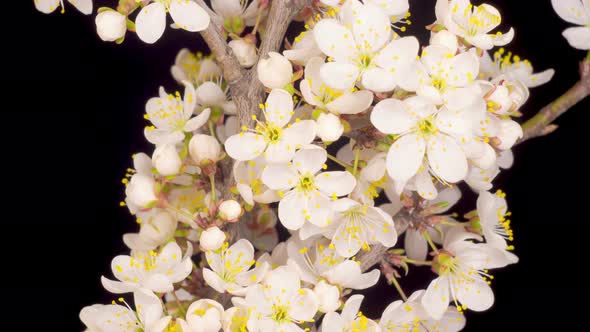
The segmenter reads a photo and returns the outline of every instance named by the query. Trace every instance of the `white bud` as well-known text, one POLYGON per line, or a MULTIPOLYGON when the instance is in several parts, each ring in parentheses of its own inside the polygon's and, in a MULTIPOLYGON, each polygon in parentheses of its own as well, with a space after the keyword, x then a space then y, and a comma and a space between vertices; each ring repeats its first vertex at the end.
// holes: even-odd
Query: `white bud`
POLYGON ((154 247, 162 244, 172 238, 177 227, 177 220, 169 213, 165 211, 161 211, 153 216, 141 221, 141 227, 139 233, 139 237, 146 243, 152 244, 154 247))
POLYGON ((220 248, 226 240, 226 236, 224 232, 219 229, 219 228, 215 226, 207 229, 201 233, 199 241, 200 245, 203 250, 216 250, 220 248))
POLYGON ((174 175, 178 174, 182 165, 182 161, 179 156, 175 146, 172 144, 165 144, 157 147, 154 152, 152 157, 152 161, 154 166, 158 171, 161 175, 166 176, 174 175))
POLYGON ((222 220, 227 221, 231 221, 237 219, 240 215, 242 210, 240 205, 237 201, 233 200, 226 200, 221 203, 219 207, 219 213, 222 220))
POLYGON ((517 140, 523 136, 523 131, 521 126, 516 122, 512 120, 502 120, 499 122, 500 126, 497 136, 500 142, 496 147, 502 150, 506 150, 511 148, 515 144, 517 140))
POLYGON ((293 75, 293 71, 292 66, 289 60, 278 53, 269 51, 267 59, 261 59, 257 66, 258 77, 264 86, 271 89, 276 88, 281 88, 290 83, 293 75))
POLYGON ((134 174, 130 180, 125 192, 128 200, 132 203, 136 205, 141 207, 145 207, 154 202, 158 200, 156 193, 156 184, 154 179, 150 176, 143 174, 134 174))
MULTIPOLYGON (((222 328, 222 319, 224 315, 224 309, 221 304, 213 300, 205 299, 201 299, 191 304, 187 310, 186 318, 188 327, 181 330, 184 331, 217 332, 222 328)), ((184 324, 181 321, 181 326, 184 324)))
POLYGON ((496 152, 493 147, 488 144, 482 143, 481 146, 482 146, 481 153, 476 156, 476 158, 471 158, 470 161, 477 167, 484 169, 488 169, 494 166, 496 162, 497 157, 496 152))
POLYGON ((217 162, 221 157, 222 153, 221 146, 217 140, 213 137, 209 135, 199 134, 193 136, 189 144, 189 152, 192 159, 199 165, 203 165, 206 161, 210 161, 217 162))
POLYGON ((252 66, 256 63, 257 58, 257 54, 255 46, 245 41, 240 39, 241 40, 233 40, 228 43, 229 48, 230 47, 237 58, 241 66, 248 68, 252 66))
POLYGON ((338 288, 325 282, 326 281, 322 280, 317 283, 314 289, 314 293, 316 294, 319 301, 319 311, 326 313, 334 311, 338 309, 340 305, 340 296, 338 288))
POLYGON ((316 121, 318 125, 317 128, 317 136, 321 138, 325 142, 333 142, 339 139, 344 131, 344 128, 340 121, 339 117, 331 113, 322 113, 316 121))
POLYGON ((127 29, 126 24, 127 19, 125 15, 120 14, 119 12, 112 10, 108 10, 102 12, 97 15, 95 21, 97 28, 97 32, 100 38, 104 41, 115 41, 121 38, 125 35, 127 29))
POLYGON ((432 33, 430 41, 430 45, 439 45, 447 47, 453 55, 457 52, 458 48, 458 40, 456 35, 446 30, 442 30, 436 33, 432 33))
POLYGON ((497 114, 508 114, 512 107, 513 102, 509 95, 509 91, 507 87, 501 85, 497 85, 494 89, 492 93, 487 98, 488 102, 492 102, 493 112, 497 114))

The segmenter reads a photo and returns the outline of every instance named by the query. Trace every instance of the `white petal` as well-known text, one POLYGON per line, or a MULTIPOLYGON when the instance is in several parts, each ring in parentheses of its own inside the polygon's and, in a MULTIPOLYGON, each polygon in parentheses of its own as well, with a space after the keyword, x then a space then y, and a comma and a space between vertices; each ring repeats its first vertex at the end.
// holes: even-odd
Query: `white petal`
POLYGON ((226 290, 226 283, 214 272, 209 269, 205 268, 204 268, 202 272, 203 272, 203 277, 206 283, 211 287, 220 293, 224 293, 226 290))
POLYGON ((410 259, 422 261, 426 259, 428 252, 428 244, 421 232, 410 228, 407 228, 405 235, 405 249, 407 254, 410 259))
POLYGON ((355 84, 359 74, 359 69, 354 65, 349 63, 341 62, 330 62, 323 65, 320 70, 320 75, 323 81, 329 86, 336 89, 345 90, 350 90, 355 84))
POLYGON ((373 101, 373 94, 371 91, 361 90, 362 91, 357 91, 351 94, 345 94, 337 98, 329 103, 325 105, 328 110, 334 113, 341 114, 357 114, 367 110, 373 101))
POLYGON ((353 56, 356 51, 356 47, 351 31, 333 19, 322 19, 314 27, 313 32, 316 42, 320 50, 325 54, 332 57, 338 61, 348 61, 353 56))
POLYGON ((436 175, 447 182, 454 183, 464 179, 467 175, 468 167, 467 161, 464 153, 458 145, 450 138, 444 135, 434 135, 429 139, 427 152, 429 163, 432 170, 436 175))
POLYGON ((196 97, 196 101, 199 105, 206 106, 219 106, 226 101, 226 96, 225 94, 219 85, 211 81, 206 81, 201 84, 195 91, 196 97))
POLYGON ((466 305, 470 309, 476 311, 484 311, 490 308, 494 302, 494 295, 492 290, 488 284, 479 277, 475 277, 472 282, 465 282, 458 286, 457 285, 456 295, 461 304, 466 305))
POLYGON ((303 120, 294 123, 288 127, 283 130, 283 140, 293 147, 293 149, 298 149, 305 145, 310 144, 316 136, 316 122, 312 120, 303 120))
POLYGON ((273 89, 268 96, 266 102, 268 106, 266 108, 264 113, 265 113, 266 120, 271 122, 275 125, 282 128, 290 121, 293 111, 294 106, 292 97, 287 91, 280 89, 273 89))
POLYGON ((210 18, 206 11, 200 7, 197 3, 187 0, 172 0, 170 3, 170 14, 177 26, 185 30, 193 32, 201 31, 206 29, 210 22, 210 18))
POLYGON ((308 204, 308 200, 303 195, 299 195, 296 191, 291 191, 283 197, 279 203, 278 212, 279 218, 284 227, 291 230, 296 230, 300 228, 304 224, 305 220, 305 214, 303 213, 307 208, 308 204))
POLYGON ((329 197, 338 196, 342 196, 347 195, 353 190, 356 185, 356 178, 350 173, 346 171, 333 171, 331 172, 325 172, 318 174, 315 178, 315 183, 320 191, 329 197))
POLYGON ((314 146, 312 146, 317 148, 306 148, 302 149, 296 153, 292 163, 294 167, 298 170, 300 174, 304 174, 308 172, 313 175, 319 172, 322 168, 327 159, 327 153, 324 149, 314 146))
POLYGON ((367 70, 363 72, 361 82, 362 86, 366 89, 371 90, 375 92, 387 92, 393 90, 396 86, 394 77, 390 71, 385 69, 375 67, 367 70))
POLYGON ((184 131, 187 132, 191 132, 196 130, 203 126, 208 120, 211 113, 211 108, 206 108, 208 109, 203 110, 199 115, 191 119, 185 124, 184 131))
POLYGON ((47 14, 51 13, 57 9, 60 5, 60 0, 35 0, 34 3, 36 9, 43 13, 47 14))
POLYGON ((571 23, 579 25, 587 25, 590 20, 590 12, 586 12, 582 3, 582 2, 586 0, 551 0, 554 9, 559 16, 564 20, 571 23))
POLYGON ((388 152, 386 161, 388 174, 396 181, 405 182, 414 176, 417 172, 422 164, 423 159, 425 152, 425 143, 422 138, 414 134, 409 134, 403 136, 393 143, 388 152))
POLYGON ((370 116, 371 122, 378 130, 386 134, 398 134, 403 133, 410 129, 414 125, 415 121, 410 115, 410 111, 406 109, 402 101, 397 99, 389 98, 390 99, 385 99, 379 102, 373 109, 370 116))
POLYGON ((432 200, 437 197, 438 191, 434 185, 432 178, 430 174, 427 170, 422 170, 415 176, 414 181, 416 188, 417 193, 422 197, 428 200, 432 200))
POLYGON ((120 294, 132 292, 138 289, 139 285, 137 284, 125 282, 121 282, 108 279, 103 276, 101 276, 101 282, 104 288, 108 291, 115 294, 120 294))
POLYGON ((254 205, 252 189, 247 185, 239 183, 237 185, 237 189, 241 196, 244 201, 248 204, 252 206, 254 205))
POLYGON ((357 9, 352 27, 356 44, 373 51, 376 52, 381 49, 390 38, 392 33, 391 22, 388 16, 384 14, 382 10, 378 7, 368 5, 370 6, 362 6, 357 9))
POLYGON ((261 135, 256 134, 247 132, 234 135, 228 138, 225 143, 225 149, 229 156, 234 159, 242 161, 254 159, 264 151, 266 146, 266 143, 261 135))
POLYGON ((296 149, 299 145, 291 143, 283 138, 275 143, 270 143, 267 148, 265 154, 266 161, 269 163, 288 163, 294 156, 296 149))
POLYGON ((261 178, 262 182, 271 189, 276 190, 285 190, 294 187, 297 183, 299 177, 297 173, 294 168, 283 164, 270 164, 263 170, 261 178))
POLYGON ((355 320, 359 311, 362 302, 365 296, 359 294, 355 294, 350 297, 346 302, 343 307, 341 315, 342 319, 346 322, 351 322, 355 320))
POLYGON ((312 319, 318 310, 319 306, 319 302, 317 297, 313 291, 309 289, 304 288, 299 290, 291 300, 292 304, 289 311, 289 317, 295 320, 308 321, 312 319))
POLYGON ((479 61, 476 55, 472 52, 465 52, 467 53, 462 53, 454 57, 448 61, 447 70, 449 76, 446 83, 452 86, 459 87, 465 86, 469 83, 474 82, 472 81, 478 77, 479 69, 479 61))
POLYGON ((163 4, 158 2, 154 2, 143 8, 137 16, 135 21, 137 36, 143 41, 150 44, 155 43, 162 35, 166 26, 166 10, 163 4))
POLYGON ((536 87, 544 84, 550 81, 553 77, 555 73, 555 70, 551 69, 550 69, 545 70, 545 71, 531 75, 524 80, 525 85, 530 88, 536 87))
POLYGON ((410 65, 415 60, 419 50, 419 42, 415 37, 411 36, 412 37, 405 37, 393 40, 384 48, 380 51, 374 60, 377 65, 385 69, 395 72, 410 65))
POLYGON ((93 4, 92 0, 68 0, 68 2, 69 2, 82 13, 86 15, 88 15, 92 14, 93 4))
POLYGON ((450 298, 449 289, 449 280, 445 277, 438 277, 431 282, 428 287, 423 296, 421 301, 422 305, 425 310, 430 316, 436 320, 442 319, 444 313, 447 309, 449 305, 450 298))
POLYGON ((575 48, 583 50, 590 50, 590 28, 586 27, 576 27, 567 29, 563 32, 563 36, 567 39, 570 45, 575 48))

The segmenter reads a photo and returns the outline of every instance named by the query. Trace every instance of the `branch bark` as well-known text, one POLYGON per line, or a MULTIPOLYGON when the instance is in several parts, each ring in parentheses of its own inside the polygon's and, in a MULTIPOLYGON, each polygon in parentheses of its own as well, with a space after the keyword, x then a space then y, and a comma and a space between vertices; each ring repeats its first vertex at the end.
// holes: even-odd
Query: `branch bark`
POLYGON ((542 109, 532 118, 523 124, 523 129, 524 133, 523 138, 518 142, 521 143, 532 138, 546 135, 557 129, 557 125, 551 124, 554 120, 585 98, 590 95, 590 59, 587 58, 580 63, 580 80, 563 95, 542 109))

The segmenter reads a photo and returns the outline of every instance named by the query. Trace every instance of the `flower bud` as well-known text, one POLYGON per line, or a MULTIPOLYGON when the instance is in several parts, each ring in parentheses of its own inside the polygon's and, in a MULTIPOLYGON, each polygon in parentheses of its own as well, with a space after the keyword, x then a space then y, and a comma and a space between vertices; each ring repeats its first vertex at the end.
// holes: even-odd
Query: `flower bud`
POLYGON ((316 294, 319 301, 319 311, 327 313, 338 309, 340 305, 340 296, 338 288, 325 282, 326 281, 322 280, 317 283, 314 289, 314 293, 316 294))
POLYGON ((340 121, 339 117, 331 113, 321 113, 316 121, 318 125, 317 128, 317 136, 321 138, 325 142, 334 142, 340 138, 344 130, 344 128, 340 121))
POLYGON ((446 30, 442 30, 436 33, 432 33, 430 41, 430 45, 438 45, 447 47, 453 55, 457 52, 458 48, 458 40, 456 35, 446 30))
POLYGON ((231 40, 228 44, 237 58, 239 62, 242 67, 248 68, 252 66, 256 63, 257 58, 257 54, 256 49, 254 45, 244 40, 231 40))
POLYGON ((164 211, 162 211, 147 219, 149 220, 142 220, 141 227, 139 234, 140 239, 144 242, 156 246, 162 244, 172 238, 177 227, 177 222, 171 214, 164 211))
POLYGON ((291 64, 288 59, 287 59, 280 54, 275 52, 268 52, 268 59, 261 59, 257 66, 258 77, 264 86, 271 89, 276 88, 281 88, 290 83, 293 75, 293 70, 291 64))
POLYGON ((97 28, 97 32, 99 36, 103 41, 107 41, 112 42, 124 37, 127 29, 126 24, 127 17, 123 15, 116 11, 112 10, 107 10, 99 13, 96 17, 95 21, 97 28))
POLYGON ((212 162, 216 162, 221 158, 222 154, 221 146, 217 140, 213 137, 209 135, 199 134, 193 136, 189 144, 189 152, 192 159, 200 166, 205 164, 209 161, 212 162))
POLYGON ((182 165, 182 161, 179 156, 175 146, 172 144, 163 144, 165 145, 158 146, 155 150, 152 157, 152 161, 154 166, 161 175, 166 176, 174 175, 178 174, 182 165))
POLYGON ((191 304, 187 310, 186 318, 190 330, 186 329, 182 330, 184 331, 217 332, 222 328, 222 319, 224 312, 223 306, 219 303, 213 300, 207 299, 201 299, 191 304))
POLYGON ((219 207, 219 213, 222 220, 227 221, 234 221, 240 216, 241 212, 241 207, 240 205, 237 201, 233 200, 226 200, 221 203, 219 207))
POLYGON ((138 206, 142 207, 146 207, 151 204, 158 200, 156 193, 156 185, 155 181, 151 176, 143 174, 134 174, 131 178, 125 192, 128 200, 132 203, 138 206))
POLYGON ((517 140, 523 136, 523 131, 521 126, 516 122, 512 120, 501 120, 500 123, 500 128, 497 136, 500 141, 496 146, 498 149, 505 150, 509 149, 515 144, 517 140))
POLYGON ((224 232, 219 229, 219 228, 215 226, 207 229, 202 232, 199 239, 200 247, 204 250, 216 250, 220 248, 226 240, 226 236, 224 232))

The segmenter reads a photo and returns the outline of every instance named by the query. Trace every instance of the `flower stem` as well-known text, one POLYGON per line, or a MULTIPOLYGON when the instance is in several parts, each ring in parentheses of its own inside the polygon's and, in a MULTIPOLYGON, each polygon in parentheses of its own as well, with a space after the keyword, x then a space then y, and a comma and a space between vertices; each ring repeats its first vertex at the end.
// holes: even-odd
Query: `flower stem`
POLYGON ((329 154, 328 155, 327 154, 328 158, 329 159, 333 161, 339 165, 346 168, 351 168, 352 166, 344 162, 329 154))
POLYGON ((181 303, 181 302, 176 293, 176 291, 173 291, 171 292, 178 306, 180 311, 182 312, 183 316, 186 316, 186 310, 181 303))
POLYGON ((424 232, 422 233, 425 238, 430 246, 434 252, 438 253, 438 249, 432 240, 428 232, 424 232))
POLYGON ((408 298, 398 282, 396 277, 394 276, 390 278, 390 280, 395 287, 397 291, 403 300, 407 302, 408 298))
POLYGON ((261 19, 262 15, 262 11, 259 11, 258 16, 256 18, 255 24, 251 33, 253 36, 257 36, 256 35, 261 19))
POLYGON ((211 136, 215 138, 216 138, 216 136, 213 123, 212 121, 208 121, 208 125, 210 133, 211 136))
POLYGON ((431 261, 419 261, 406 258, 403 260, 408 263, 420 266, 430 266, 434 263, 431 261))
POLYGON ((216 196, 215 179, 215 174, 210 174, 209 177, 211 185, 211 198, 213 203, 217 202, 216 201, 216 196))
POLYGON ((359 157, 360 153, 360 149, 358 148, 359 147, 355 148, 355 155, 354 159, 353 170, 352 174, 356 177, 357 172, 358 168, 359 157))

